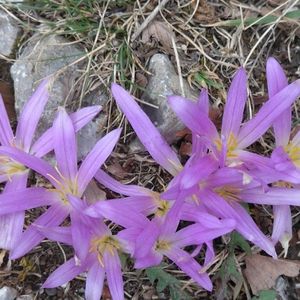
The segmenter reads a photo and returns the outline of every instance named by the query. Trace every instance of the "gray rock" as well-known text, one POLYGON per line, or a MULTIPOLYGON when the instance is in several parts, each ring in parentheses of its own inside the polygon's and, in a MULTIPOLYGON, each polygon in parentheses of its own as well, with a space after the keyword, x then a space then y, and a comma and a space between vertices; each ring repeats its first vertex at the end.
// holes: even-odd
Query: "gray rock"
MULTIPOLYGON (((148 81, 148 84, 144 93, 142 96, 142 100, 158 107, 159 108, 154 108, 147 105, 143 105, 143 108, 152 121, 158 128, 159 130, 169 143, 176 141, 176 132, 183 129, 184 125, 181 123, 172 110, 167 101, 167 96, 176 94, 177 95, 182 95, 179 77, 176 72, 173 65, 167 56, 163 54, 155 54, 150 61, 148 69, 152 74, 148 81)), ((185 97, 191 99, 196 99, 198 95, 197 91, 193 91, 185 80, 183 80, 183 86, 185 97)), ((130 146, 130 150, 133 151, 139 150, 140 147, 138 141, 133 141, 130 146)))
POLYGON ((22 295, 18 297, 17 296, 16 300, 34 300, 34 296, 32 295, 22 295))
POLYGON ((12 17, 10 16, 5 12, 1 10, 0 11, 0 54, 6 56, 10 56, 13 52, 16 41, 21 30, 20 29, 12 17))
POLYGON ((9 287, 5 286, 0 289, 0 300, 14 300, 16 298, 17 294, 17 290, 14 290, 16 289, 9 287))

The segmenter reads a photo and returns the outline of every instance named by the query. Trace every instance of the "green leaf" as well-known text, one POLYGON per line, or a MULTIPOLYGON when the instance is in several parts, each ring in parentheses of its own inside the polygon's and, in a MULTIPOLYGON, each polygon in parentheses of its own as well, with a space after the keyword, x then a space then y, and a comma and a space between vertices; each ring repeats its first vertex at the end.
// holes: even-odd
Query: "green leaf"
POLYGON ((231 233, 231 240, 229 244, 229 251, 234 252, 234 248, 235 250, 238 246, 239 247, 247 253, 248 255, 251 254, 251 248, 247 241, 243 238, 243 236, 239 234, 240 233, 234 231, 234 232, 231 233))
POLYGON ((275 300, 276 298, 276 292, 273 290, 264 290, 260 291, 258 296, 257 297, 253 297, 252 300, 275 300))
POLYGON ((192 298, 188 295, 188 294, 182 291, 181 292, 180 286, 181 287, 180 281, 175 278, 175 277, 163 270, 162 266, 157 266, 159 267, 152 267, 145 270, 147 276, 152 284, 156 283, 156 289, 158 293, 160 293, 167 288, 169 289, 170 295, 172 300, 176 300, 185 299, 187 300, 192 298))

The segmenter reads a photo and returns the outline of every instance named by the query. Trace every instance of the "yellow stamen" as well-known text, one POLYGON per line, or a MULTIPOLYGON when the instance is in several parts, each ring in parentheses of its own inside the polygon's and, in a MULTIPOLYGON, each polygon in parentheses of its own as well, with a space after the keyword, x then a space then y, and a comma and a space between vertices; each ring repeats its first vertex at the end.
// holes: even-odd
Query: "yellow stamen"
POLYGON ((163 240, 158 240, 156 243, 155 250, 160 251, 166 251, 170 249, 171 247, 170 242, 163 240))
POLYGON ((285 152, 287 153, 289 157, 298 168, 300 168, 300 147, 296 145, 291 142, 286 146, 284 148, 285 152))
POLYGON ((237 187, 228 186, 224 186, 219 188, 217 188, 213 190, 223 198, 229 202, 234 201, 234 202, 238 202, 241 200, 239 196, 240 189, 236 188, 237 187))
MULTIPOLYGON (((233 133, 231 132, 229 136, 226 140, 226 144, 227 152, 226 154, 227 158, 236 158, 237 156, 234 152, 237 148, 238 144, 237 140, 233 133)), ((223 144, 221 138, 216 139, 214 142, 216 146, 218 151, 221 151, 222 149, 223 144)))

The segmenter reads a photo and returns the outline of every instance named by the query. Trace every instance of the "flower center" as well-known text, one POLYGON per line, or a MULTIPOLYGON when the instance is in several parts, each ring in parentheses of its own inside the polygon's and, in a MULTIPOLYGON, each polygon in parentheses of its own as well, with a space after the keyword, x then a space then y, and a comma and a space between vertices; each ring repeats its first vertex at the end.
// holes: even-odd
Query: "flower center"
POLYGON ((159 240, 156 242, 155 249, 157 251, 166 251, 170 249, 171 247, 170 242, 169 242, 165 240, 159 240))
POLYGON ((9 178, 14 175, 18 173, 21 173, 27 170, 25 166, 13 160, 6 156, 0 156, 0 175, 7 175, 8 177, 9 178))
POLYGON ((289 144, 284 147, 285 152, 286 152, 293 163, 299 168, 300 168, 300 146, 297 146, 291 142, 289 144))
POLYGON ((233 202, 237 202, 241 201, 241 200, 239 196, 240 189, 232 186, 222 186, 224 187, 216 188, 214 190, 215 192, 227 201, 230 202, 235 201, 233 202))
MULTIPOLYGON (((233 133, 231 132, 229 136, 226 140, 226 150, 227 148, 226 154, 227 158, 236 158, 236 154, 234 152, 237 148, 238 144, 237 140, 233 133)), ((223 147, 224 147, 223 142, 220 137, 219 139, 215 140, 215 144, 217 148, 218 151, 221 152, 223 147)))
POLYGON ((110 235, 105 235, 104 237, 98 238, 100 237, 95 237, 95 238, 91 240, 90 252, 96 252, 98 260, 101 266, 104 267, 103 256, 105 251, 107 251, 112 255, 121 248, 118 240, 112 236, 110 235))
POLYGON ((171 205, 170 201, 163 200, 159 199, 161 200, 158 200, 158 204, 157 209, 155 213, 156 216, 161 217, 165 216, 167 214, 171 207, 171 205))

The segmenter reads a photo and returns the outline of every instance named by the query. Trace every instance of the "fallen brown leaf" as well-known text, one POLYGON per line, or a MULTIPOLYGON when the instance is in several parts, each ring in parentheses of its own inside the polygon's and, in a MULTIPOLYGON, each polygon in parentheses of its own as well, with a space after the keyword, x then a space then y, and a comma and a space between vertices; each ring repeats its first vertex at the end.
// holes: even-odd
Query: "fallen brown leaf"
POLYGON ((192 8, 197 10, 196 11, 194 15, 194 18, 200 22, 205 23, 213 23, 217 21, 215 14, 215 7, 213 6, 208 4, 206 0, 200 0, 198 7, 196 9, 197 2, 198 1, 194 0, 191 2, 192 8))
POLYGON ((172 38, 176 39, 175 38, 175 36, 173 32, 168 26, 166 23, 159 21, 153 21, 146 27, 142 34, 142 42, 145 43, 151 42, 152 39, 154 39, 160 43, 167 52, 171 53, 173 52, 172 48, 172 38))
POLYGON ((246 262, 246 268, 244 272, 253 293, 253 294, 257 295, 260 290, 268 290, 274 287, 277 279, 281 274, 286 276, 293 277, 298 276, 300 267, 300 262, 297 261, 277 259, 256 254, 255 255, 247 256, 245 260, 246 262))

